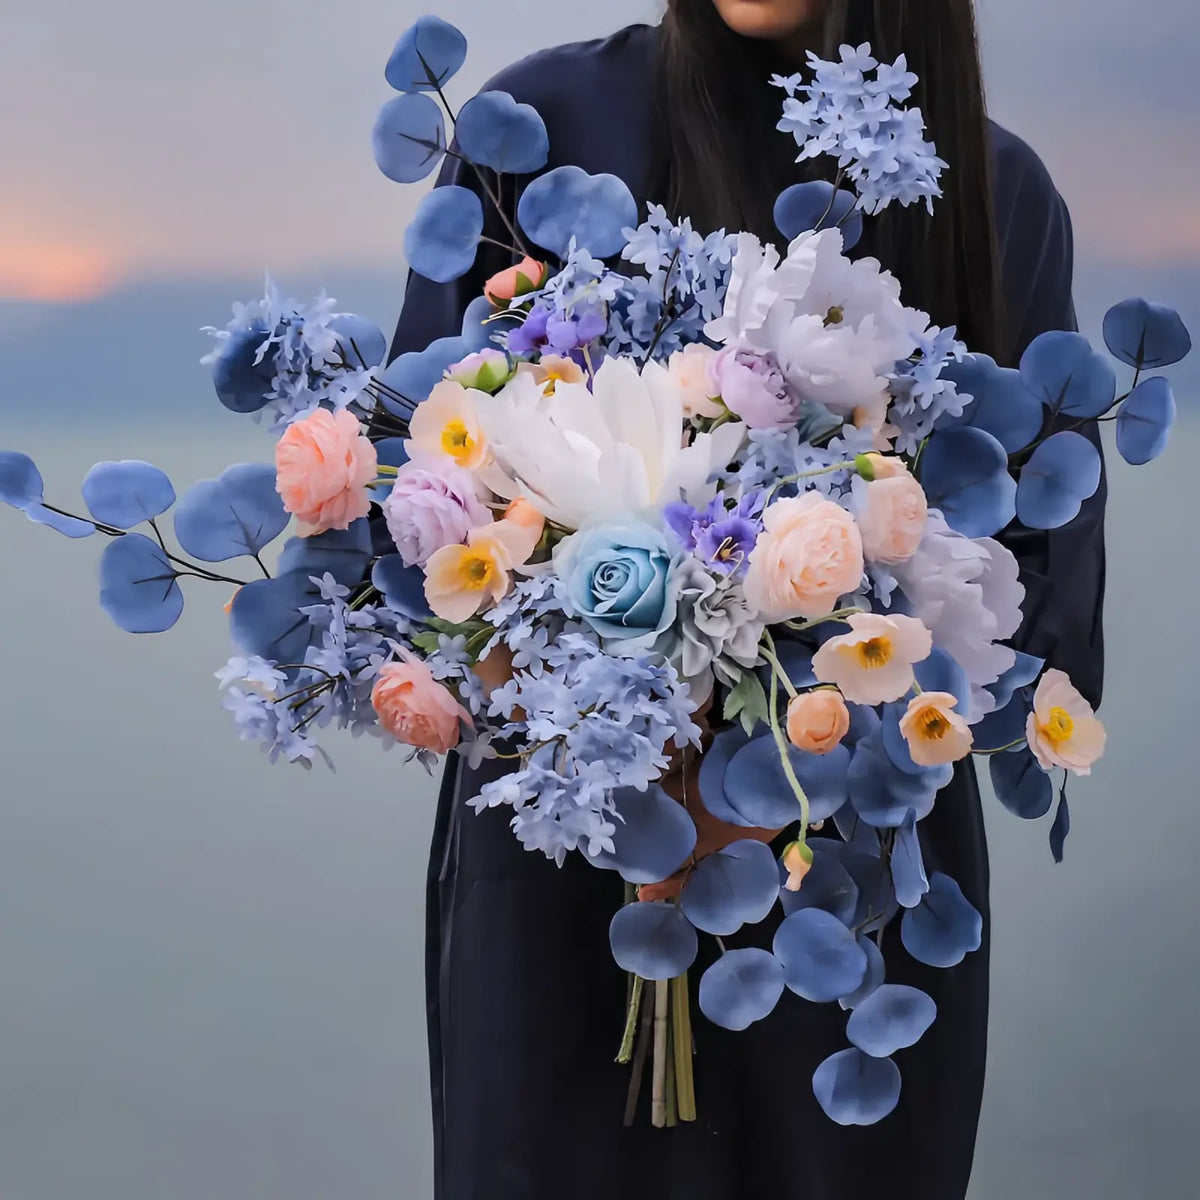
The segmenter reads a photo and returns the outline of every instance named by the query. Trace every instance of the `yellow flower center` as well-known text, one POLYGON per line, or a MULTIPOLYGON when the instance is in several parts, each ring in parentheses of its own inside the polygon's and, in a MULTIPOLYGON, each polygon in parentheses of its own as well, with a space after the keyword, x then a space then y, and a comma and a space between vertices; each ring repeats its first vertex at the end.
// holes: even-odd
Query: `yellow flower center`
POLYGON ((869 669, 882 668, 890 662, 893 656, 893 647, 891 639, 882 636, 869 639, 857 645, 859 664, 864 668, 869 669))
POLYGON ((929 709, 921 715, 919 726, 919 735, 923 740, 932 741, 940 741, 950 729, 950 723, 942 712, 936 709, 929 709))
POLYGON ((466 591, 481 591, 487 589, 495 577, 497 569, 496 564, 491 556, 478 550, 466 549, 460 558, 457 569, 461 588, 466 591))
POLYGON ((1074 731, 1075 723, 1070 714, 1063 708, 1056 706, 1051 708, 1048 718, 1041 726, 1043 734, 1054 744, 1059 745, 1070 739, 1074 731))
POLYGON ((454 459, 460 460, 468 456, 474 447, 474 443, 465 424, 462 420, 456 419, 451 421, 444 427, 441 437, 441 444, 444 451, 454 459))

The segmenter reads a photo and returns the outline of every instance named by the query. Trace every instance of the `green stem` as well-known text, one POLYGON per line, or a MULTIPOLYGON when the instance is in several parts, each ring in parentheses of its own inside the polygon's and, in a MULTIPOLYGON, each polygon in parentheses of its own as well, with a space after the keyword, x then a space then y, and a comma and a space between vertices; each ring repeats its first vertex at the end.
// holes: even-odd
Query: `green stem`
POLYGON ((764 644, 760 644, 759 651, 771 666, 774 674, 778 676, 783 683, 786 690, 791 698, 796 698, 798 694, 797 690, 784 669, 777 656, 773 639, 768 631, 764 629, 763 640, 764 644))
POLYGON ((821 617, 804 622, 788 621, 784 622, 785 627, 795 632, 802 632, 810 630, 824 623, 832 621, 842 621, 865 610, 855 607, 847 607, 835 611, 821 617))
POLYGON ((850 469, 857 469, 857 463, 854 459, 848 461, 837 463, 788 476, 783 477, 776 481, 767 492, 764 507, 768 504, 774 494, 780 487, 806 479, 850 469))
POLYGON ((1003 746, 990 749, 978 749, 973 751, 974 755, 987 756, 1009 751, 1026 744, 1026 737, 1021 737, 1003 746))
POLYGON ((626 1021, 616 1062, 625 1066, 632 1061, 640 1011, 644 982, 643 978, 634 974, 627 1008, 626 1021))
POLYGON ((777 677, 773 672, 772 677, 769 711, 770 726, 779 752, 783 771, 799 802, 801 811, 800 826, 797 840, 804 843, 808 829, 810 808, 808 799, 796 775, 791 763, 788 744, 779 722, 777 702, 778 694, 777 677))

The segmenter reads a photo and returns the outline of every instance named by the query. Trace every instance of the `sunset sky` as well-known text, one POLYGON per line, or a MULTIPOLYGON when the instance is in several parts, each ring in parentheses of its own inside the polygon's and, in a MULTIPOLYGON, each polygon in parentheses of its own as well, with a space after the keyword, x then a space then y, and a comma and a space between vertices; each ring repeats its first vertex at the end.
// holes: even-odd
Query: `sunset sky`
MULTIPOLYGON (((376 108, 389 95, 381 69, 394 38, 427 7, 427 0, 355 0, 351 5, 300 7, 292 0, 205 0, 184 6, 153 0, 43 0, 6 12, 0 54, 0 297, 39 300, 91 298, 128 282, 167 277, 215 278, 270 266, 276 272, 399 264, 402 227, 419 193, 387 182, 375 169, 368 146, 376 108)), ((1080 254, 1111 264, 1200 264, 1200 101, 1193 82, 1200 35, 1189 0, 979 0, 994 115, 1036 145, 1076 215, 1080 254)), ((632 21, 657 17, 658 0, 520 0, 515 5, 446 0, 433 7, 465 29, 474 49, 454 94, 463 99, 497 68, 539 46, 596 35, 632 21)))

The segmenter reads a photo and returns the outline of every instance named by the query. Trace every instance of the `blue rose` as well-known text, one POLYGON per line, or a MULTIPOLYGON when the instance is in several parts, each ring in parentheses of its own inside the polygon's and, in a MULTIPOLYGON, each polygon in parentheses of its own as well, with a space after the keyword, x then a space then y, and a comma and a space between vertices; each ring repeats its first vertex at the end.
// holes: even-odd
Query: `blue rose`
POLYGON ((577 614, 615 651, 647 649, 675 622, 678 589, 674 580, 676 560, 662 530, 642 518, 629 517, 580 530, 560 544, 555 564, 577 614))

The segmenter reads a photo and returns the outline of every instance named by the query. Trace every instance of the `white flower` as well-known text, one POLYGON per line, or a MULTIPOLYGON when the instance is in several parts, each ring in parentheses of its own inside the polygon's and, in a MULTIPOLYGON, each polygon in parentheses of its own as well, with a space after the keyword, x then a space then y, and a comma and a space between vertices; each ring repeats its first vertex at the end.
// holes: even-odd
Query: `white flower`
POLYGON ((963 715, 972 724, 994 709, 995 700, 986 689, 1016 662, 1013 650, 999 643, 1015 633, 1021 621, 1020 606, 1026 592, 1018 577, 1018 565, 1012 553, 994 539, 970 539, 950 529, 940 512, 930 511, 925 535, 914 557, 890 568, 911 605, 911 612, 931 630, 935 644, 943 649, 965 670, 971 689, 969 710, 963 715))
POLYGON ((723 315, 707 325, 705 333, 716 341, 772 353, 799 396, 819 402, 840 416, 851 417, 857 409, 878 413, 886 403, 888 380, 897 362, 912 355, 928 325, 928 316, 901 304, 899 281, 871 257, 852 261, 842 253, 843 240, 839 229, 803 233, 792 242, 782 263, 773 247, 764 247, 750 234, 740 234, 723 315))
POLYGON ((545 395, 528 375, 518 375, 493 397, 477 396, 477 417, 494 460, 479 476, 495 493, 506 498, 524 496, 551 520, 569 529, 679 499, 701 506, 716 492, 711 478, 734 458, 746 431, 741 423, 730 423, 697 437, 685 448, 681 395, 659 363, 649 363, 641 374, 630 360, 611 358, 600 365, 590 391, 585 384, 559 383, 551 395, 545 395))

